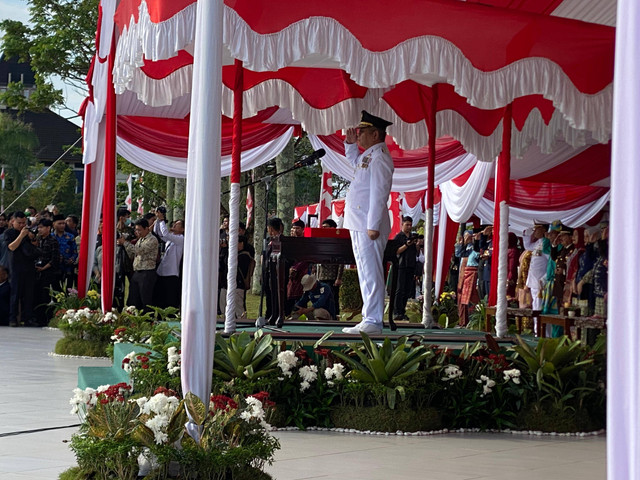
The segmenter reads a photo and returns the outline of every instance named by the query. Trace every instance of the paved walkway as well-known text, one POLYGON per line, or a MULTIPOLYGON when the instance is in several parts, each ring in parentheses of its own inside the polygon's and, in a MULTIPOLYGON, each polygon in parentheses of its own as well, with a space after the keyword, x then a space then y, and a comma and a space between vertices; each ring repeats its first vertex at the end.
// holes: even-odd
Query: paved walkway
MULTIPOLYGON (((517 480, 560 479, 601 480, 606 478, 606 441, 604 436, 579 438, 555 437, 528 437, 492 434, 453 434, 424 437, 396 437, 368 436, 323 432, 277 432, 283 448, 276 454, 276 463, 267 469, 277 480, 318 479, 381 480, 412 478, 446 480, 517 480)), ((75 464, 75 459, 66 442, 77 429, 78 418, 69 414, 68 401, 76 384, 78 365, 101 366, 110 364, 107 360, 62 358, 48 356, 61 334, 55 331, 27 328, 0 327, 0 480, 57 479, 60 472, 75 464)))

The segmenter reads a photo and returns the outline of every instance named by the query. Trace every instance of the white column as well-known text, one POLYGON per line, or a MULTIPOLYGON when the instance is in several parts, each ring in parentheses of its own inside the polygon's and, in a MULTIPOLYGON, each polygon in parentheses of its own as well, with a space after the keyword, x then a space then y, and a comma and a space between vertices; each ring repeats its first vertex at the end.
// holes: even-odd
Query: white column
POLYGON ((433 224, 433 208, 426 208, 426 215, 424 235, 424 254, 425 258, 423 276, 423 308, 422 323, 425 328, 431 328, 434 322, 431 308, 433 300, 431 294, 432 287, 433 283, 432 278, 433 250, 433 235, 434 231, 433 224))
MULTIPOLYGON (((196 29, 194 51, 189 146, 187 172, 186 213, 182 300, 182 386, 184 394, 191 391, 208 406, 210 396, 215 336, 219 250, 220 171, 221 159, 221 91, 222 39, 223 19, 222 0, 199 0, 197 4, 196 29)), ((195 439, 199 441, 199 432, 190 421, 186 428, 195 439)))
POLYGON ((240 189, 239 183, 231 183, 230 189, 229 210, 229 224, 228 253, 227 289, 224 333, 230 333, 235 332, 236 328, 236 318, 235 318, 237 298, 235 293, 236 289, 237 270, 238 260, 238 239, 239 217, 240 189))
POLYGON ((636 249, 628 247, 630 239, 637 239, 640 228, 640 215, 638 211, 640 199, 640 91, 638 87, 640 79, 640 4, 636 0, 618 0, 615 62, 611 189, 608 308, 607 338, 608 342, 607 429, 607 468, 609 480, 640 479, 640 363, 637 356, 640 351, 640 325, 638 314, 640 255, 636 249))
POLYGON ((501 201, 499 206, 500 210, 499 241, 499 252, 498 259, 493 259, 493 261, 498 261, 498 274, 496 316, 496 333, 497 337, 503 337, 508 333, 507 314, 507 286, 508 264, 509 206, 505 201, 501 201))

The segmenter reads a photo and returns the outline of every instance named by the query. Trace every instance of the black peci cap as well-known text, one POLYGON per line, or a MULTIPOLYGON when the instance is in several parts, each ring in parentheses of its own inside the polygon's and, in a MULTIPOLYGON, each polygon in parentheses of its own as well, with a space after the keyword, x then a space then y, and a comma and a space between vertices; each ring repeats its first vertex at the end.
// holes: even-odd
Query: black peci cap
POLYGON ((363 110, 361 120, 357 128, 371 127, 372 126, 379 129, 384 130, 389 126, 393 124, 383 119, 370 114, 363 110))

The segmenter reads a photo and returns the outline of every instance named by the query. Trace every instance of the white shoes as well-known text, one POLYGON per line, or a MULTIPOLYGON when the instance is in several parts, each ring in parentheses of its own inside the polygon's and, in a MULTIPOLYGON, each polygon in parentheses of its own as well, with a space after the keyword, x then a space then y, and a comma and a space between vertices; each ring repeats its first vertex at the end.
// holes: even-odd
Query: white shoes
POLYGON ((378 335, 382 333, 382 325, 361 322, 353 327, 346 327, 342 329, 342 332, 348 334, 360 334, 360 331, 370 335, 378 335))

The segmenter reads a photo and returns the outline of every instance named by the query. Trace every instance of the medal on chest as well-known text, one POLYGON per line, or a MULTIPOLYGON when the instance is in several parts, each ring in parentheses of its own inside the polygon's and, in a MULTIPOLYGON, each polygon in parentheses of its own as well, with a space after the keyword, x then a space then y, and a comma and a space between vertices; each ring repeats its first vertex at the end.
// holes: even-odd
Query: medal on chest
POLYGON ((360 167, 364 169, 367 169, 371 160, 372 156, 371 153, 370 153, 363 158, 360 167))

